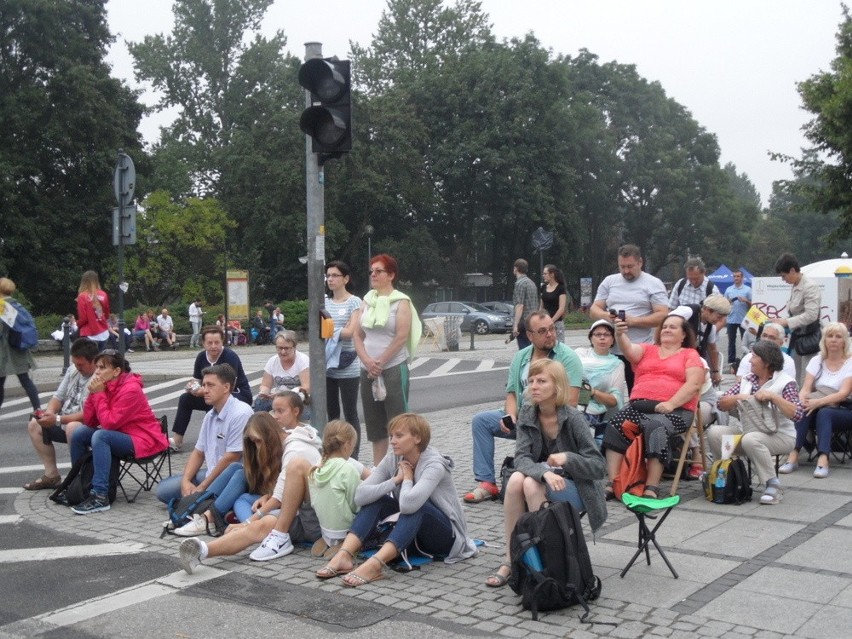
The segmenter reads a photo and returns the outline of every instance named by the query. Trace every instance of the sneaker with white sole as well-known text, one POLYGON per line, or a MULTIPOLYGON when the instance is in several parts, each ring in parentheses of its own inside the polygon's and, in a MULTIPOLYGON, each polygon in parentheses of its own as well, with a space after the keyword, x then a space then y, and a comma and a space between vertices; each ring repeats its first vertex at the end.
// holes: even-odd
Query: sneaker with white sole
POLYGON ((798 462, 787 462, 779 467, 778 472, 780 474, 789 474, 795 472, 798 468, 798 462))
POLYGON ((184 570, 189 574, 193 574, 193 569, 201 563, 201 557, 202 545, 200 541, 194 538, 190 538, 184 540, 181 544, 179 550, 179 560, 184 570))
POLYGON ((177 528, 173 531, 175 535, 183 537, 192 537, 200 535, 207 534, 208 530, 208 523, 206 517, 202 515, 194 514, 191 521, 183 526, 177 528))
POLYGON ((71 509, 75 514, 83 515, 110 510, 110 504, 107 496, 103 496, 99 495, 94 492, 91 492, 88 498, 79 504, 71 507, 71 509))
POLYGON ((829 468, 826 466, 817 466, 813 472, 813 477, 821 479, 823 478, 827 478, 829 474, 829 468))
POLYGON ((283 536, 279 533, 273 530, 264 540, 259 547, 250 554, 250 559, 256 561, 266 561, 289 555, 295 550, 289 535, 283 536))

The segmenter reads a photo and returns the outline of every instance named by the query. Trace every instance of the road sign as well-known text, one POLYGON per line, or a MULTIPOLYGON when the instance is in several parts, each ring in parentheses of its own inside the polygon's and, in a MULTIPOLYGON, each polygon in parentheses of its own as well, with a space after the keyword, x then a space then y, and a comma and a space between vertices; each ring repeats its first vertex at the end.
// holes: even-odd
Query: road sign
POLYGON ((119 152, 116 166, 114 174, 114 190, 116 201, 119 206, 129 206, 133 200, 135 185, 135 168, 132 159, 125 153, 119 152))
POLYGON ((542 227, 538 227, 532 234, 532 244, 535 249, 541 251, 546 250, 552 247, 554 239, 554 235, 552 231, 545 231, 542 227))

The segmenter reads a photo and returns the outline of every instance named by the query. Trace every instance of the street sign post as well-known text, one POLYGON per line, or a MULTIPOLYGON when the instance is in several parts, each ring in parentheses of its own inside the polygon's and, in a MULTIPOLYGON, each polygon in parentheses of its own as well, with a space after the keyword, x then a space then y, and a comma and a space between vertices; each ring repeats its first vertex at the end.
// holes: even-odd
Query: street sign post
POLYGON ((113 244, 117 246, 119 291, 118 296, 118 348, 120 353, 124 354, 125 348, 124 293, 127 287, 124 281, 124 244, 136 244, 136 210, 133 200, 136 178, 134 165, 132 159, 120 149, 118 153, 117 161, 114 173, 114 192, 118 206, 113 211, 113 244))

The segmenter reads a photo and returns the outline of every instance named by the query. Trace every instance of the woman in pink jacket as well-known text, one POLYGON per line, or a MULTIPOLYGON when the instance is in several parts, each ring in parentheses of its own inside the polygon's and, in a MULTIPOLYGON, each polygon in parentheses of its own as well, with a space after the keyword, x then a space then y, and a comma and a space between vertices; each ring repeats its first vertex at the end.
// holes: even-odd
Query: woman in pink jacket
POLYGON ((112 455, 121 456, 134 455, 137 459, 154 455, 166 449, 168 441, 142 390, 142 378, 137 374, 131 373, 129 365, 121 354, 108 349, 95 358, 95 372, 89 383, 89 395, 84 405, 83 416, 84 424, 75 429, 70 444, 71 462, 76 462, 85 452, 87 448, 91 447, 94 470, 91 493, 86 500, 72 509, 77 515, 109 510, 108 489, 112 455))
POLYGON ((99 350, 103 350, 109 337, 108 319, 110 314, 109 296, 101 289, 98 276, 95 271, 86 271, 82 276, 78 291, 77 304, 77 319, 80 337, 86 337, 98 343, 99 350))

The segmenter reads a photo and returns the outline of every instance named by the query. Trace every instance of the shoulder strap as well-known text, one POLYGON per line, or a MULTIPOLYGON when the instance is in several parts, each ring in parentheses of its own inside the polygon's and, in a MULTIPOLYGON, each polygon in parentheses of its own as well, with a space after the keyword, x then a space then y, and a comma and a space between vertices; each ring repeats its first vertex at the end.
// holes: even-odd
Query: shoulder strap
POLYGON ((707 286, 706 284, 706 289, 705 298, 711 295, 712 294, 713 286, 714 286, 713 282, 708 279, 707 286))
POLYGON ((681 278, 678 282, 677 286, 677 290, 678 296, 682 293, 685 286, 686 281, 685 278, 681 278))

